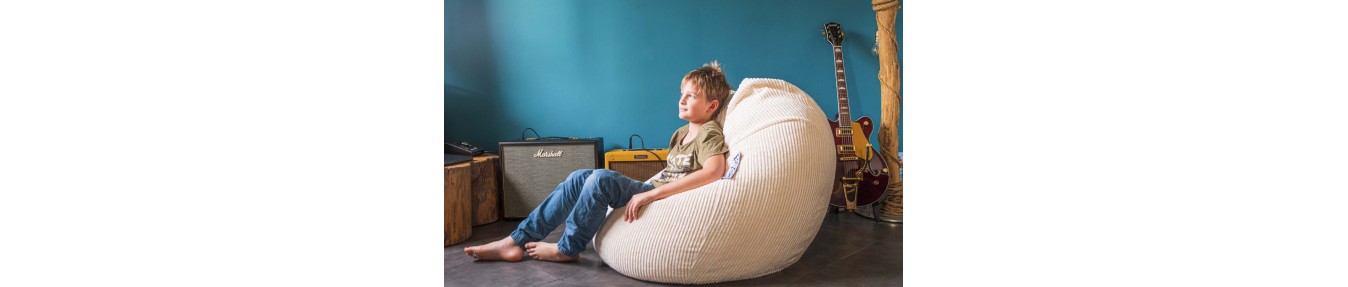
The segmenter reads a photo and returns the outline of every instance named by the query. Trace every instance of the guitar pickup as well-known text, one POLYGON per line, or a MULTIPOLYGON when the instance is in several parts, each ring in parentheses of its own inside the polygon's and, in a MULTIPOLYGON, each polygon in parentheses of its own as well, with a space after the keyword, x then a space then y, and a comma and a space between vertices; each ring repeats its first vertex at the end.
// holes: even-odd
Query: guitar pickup
POLYGON ((852 129, 848 128, 839 128, 834 130, 837 137, 851 137, 853 134, 852 129))
POLYGON ((854 154, 855 149, 853 145, 838 145, 837 147, 839 155, 840 154, 854 154))

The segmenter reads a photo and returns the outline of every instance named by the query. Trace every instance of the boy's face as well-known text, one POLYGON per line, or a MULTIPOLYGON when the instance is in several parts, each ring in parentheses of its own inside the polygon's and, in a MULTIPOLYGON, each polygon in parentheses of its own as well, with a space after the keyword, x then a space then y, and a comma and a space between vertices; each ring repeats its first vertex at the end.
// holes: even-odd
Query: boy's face
POLYGON ((711 120, 712 114, 719 105, 719 101, 708 101, 700 89, 690 81, 683 81, 681 88, 681 95, 679 103, 679 118, 696 123, 702 123, 711 120))

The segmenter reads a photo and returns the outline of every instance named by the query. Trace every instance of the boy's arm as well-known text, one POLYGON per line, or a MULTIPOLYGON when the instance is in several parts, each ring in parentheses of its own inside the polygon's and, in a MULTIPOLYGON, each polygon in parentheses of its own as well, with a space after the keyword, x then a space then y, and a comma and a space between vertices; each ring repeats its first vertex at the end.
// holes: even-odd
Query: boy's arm
POLYGON ((636 220, 639 215, 641 207, 654 201, 696 188, 718 180, 725 171, 726 165, 725 153, 720 153, 709 157, 703 161, 703 168, 672 182, 660 186, 652 190, 634 195, 629 201, 626 207, 623 220, 630 222, 636 220))
POLYGON ((724 152, 707 158, 702 164, 703 168, 672 182, 660 186, 648 192, 653 196, 652 200, 658 200, 702 186, 718 180, 725 173, 726 165, 726 157, 724 152))

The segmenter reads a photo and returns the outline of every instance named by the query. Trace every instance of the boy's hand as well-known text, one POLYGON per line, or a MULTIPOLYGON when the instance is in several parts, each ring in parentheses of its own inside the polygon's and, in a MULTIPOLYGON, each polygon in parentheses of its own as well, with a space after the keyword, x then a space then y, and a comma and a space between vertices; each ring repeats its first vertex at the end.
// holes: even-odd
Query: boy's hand
POLYGON ((656 200, 654 197, 654 193, 650 192, 645 192, 634 195, 626 206, 624 217, 624 220, 628 222, 632 222, 636 220, 638 216, 641 207, 656 200))

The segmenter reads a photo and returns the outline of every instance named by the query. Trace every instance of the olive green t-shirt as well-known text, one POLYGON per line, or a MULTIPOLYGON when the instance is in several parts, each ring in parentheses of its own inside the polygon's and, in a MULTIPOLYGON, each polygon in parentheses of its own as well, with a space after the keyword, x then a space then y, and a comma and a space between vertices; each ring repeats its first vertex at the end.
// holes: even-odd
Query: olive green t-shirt
POLYGON ((683 144, 683 140, 690 130, 688 125, 683 126, 674 133, 670 141, 670 149, 666 161, 666 166, 663 170, 647 181, 657 187, 677 180, 695 171, 702 169, 702 163, 708 158, 715 155, 726 153, 728 149, 725 144, 721 128, 716 121, 709 121, 701 125, 695 138, 688 144, 683 144))

